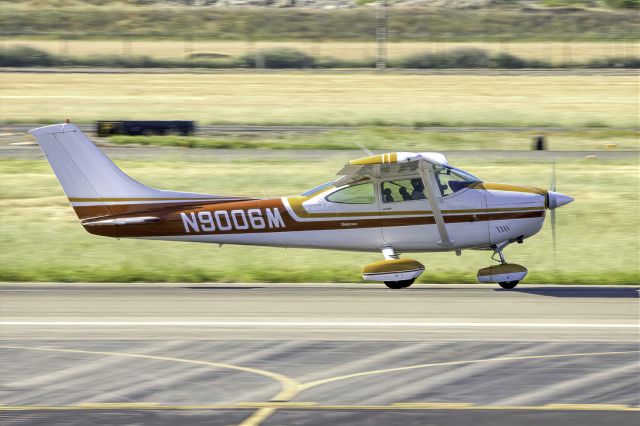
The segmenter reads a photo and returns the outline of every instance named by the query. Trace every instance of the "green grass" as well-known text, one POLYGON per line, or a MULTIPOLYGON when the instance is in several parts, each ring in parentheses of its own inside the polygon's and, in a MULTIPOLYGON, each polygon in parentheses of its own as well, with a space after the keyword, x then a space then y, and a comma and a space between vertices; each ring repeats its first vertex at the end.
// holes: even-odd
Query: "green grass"
POLYGON ((0 120, 4 122, 26 122, 61 121, 68 117, 74 122, 91 122, 96 120, 147 119, 196 120, 203 123, 236 124, 299 124, 348 125, 533 126, 538 127, 571 126, 638 127, 639 107, 637 97, 639 86, 637 75, 612 76, 594 75, 449 75, 377 74, 372 72, 322 73, 292 72, 188 74, 155 73, 145 74, 3 73, 0 97, 0 120))
POLYGON ((500 131, 453 132, 421 131, 388 127, 371 127, 355 130, 338 130, 316 133, 270 135, 234 135, 199 137, 171 136, 112 136, 107 139, 110 143, 125 145, 175 146, 179 147, 221 149, 267 149, 271 150, 302 149, 349 150, 357 149, 357 143, 363 143, 370 149, 405 151, 497 150, 530 150, 533 139, 536 135, 544 134, 547 140, 548 149, 559 151, 595 151, 608 149, 625 150, 638 150, 640 146, 640 132, 632 130, 591 129, 568 131, 524 131, 520 132, 500 131))
MULTIPOLYGON (((277 281, 294 282, 317 281, 357 282, 362 265, 381 259, 380 254, 310 250, 208 245, 204 244, 110 239, 89 235, 82 229, 45 160, 0 160, 0 280, 17 281, 57 281, 124 282, 145 281, 228 282, 277 281)), ((530 269, 529 283, 630 284, 640 281, 639 168, 636 157, 626 161, 582 160, 558 163, 558 190, 576 197, 575 202, 558 210, 558 254, 554 259, 548 224, 541 232, 521 245, 509 246, 505 252, 509 261, 526 265, 530 269)), ((260 196, 264 188, 271 196, 295 194, 332 178, 337 169, 350 157, 347 153, 329 152, 325 160, 308 163, 283 158, 266 161, 258 156, 235 161, 222 160, 210 162, 169 160, 160 162, 123 160, 116 162, 134 177, 157 187, 215 193, 260 196)), ((451 253, 427 253, 411 255, 428 266, 421 282, 475 282, 475 271, 491 264, 488 253, 465 251, 460 258, 451 253)), ((490 181, 547 186, 550 176, 550 165, 541 163, 487 161, 481 158, 460 162, 451 157, 452 162, 490 181)))

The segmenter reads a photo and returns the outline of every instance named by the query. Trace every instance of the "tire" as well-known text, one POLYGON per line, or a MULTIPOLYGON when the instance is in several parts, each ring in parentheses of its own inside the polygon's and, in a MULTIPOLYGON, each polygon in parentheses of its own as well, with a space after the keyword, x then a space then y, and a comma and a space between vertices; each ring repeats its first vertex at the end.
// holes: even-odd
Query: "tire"
POLYGON ((519 281, 517 280, 515 281, 501 282, 497 283, 504 289, 512 289, 516 287, 518 285, 519 281))
POLYGON ((414 279, 397 281, 386 281, 384 282, 387 287, 391 289, 399 289, 406 288, 410 286, 415 282, 415 277, 414 279))

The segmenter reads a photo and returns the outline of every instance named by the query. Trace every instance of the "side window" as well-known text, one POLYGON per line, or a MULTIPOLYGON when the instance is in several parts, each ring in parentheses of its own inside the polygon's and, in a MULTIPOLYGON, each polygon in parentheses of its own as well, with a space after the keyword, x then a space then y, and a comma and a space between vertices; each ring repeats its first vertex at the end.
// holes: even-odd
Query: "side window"
POLYGON ((385 203, 399 202, 426 199, 425 189, 422 181, 420 177, 416 177, 416 178, 397 180, 382 182, 381 187, 382 201, 385 203))
POLYGON ((349 186, 337 191, 327 196, 326 200, 334 203, 357 204, 370 204, 375 202, 375 197, 373 184, 369 183, 363 184, 349 186))

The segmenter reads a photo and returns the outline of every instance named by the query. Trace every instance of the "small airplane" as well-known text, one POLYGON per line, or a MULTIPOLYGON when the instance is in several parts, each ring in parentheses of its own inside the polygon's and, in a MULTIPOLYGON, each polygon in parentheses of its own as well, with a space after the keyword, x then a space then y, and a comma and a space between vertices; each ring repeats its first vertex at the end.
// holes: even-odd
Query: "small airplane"
POLYGON ((555 209, 572 202, 574 198, 555 192, 555 171, 551 189, 547 191, 535 187, 483 182, 472 174, 449 165, 444 155, 430 152, 395 152, 376 155, 367 151, 368 156, 350 161, 338 172, 339 178, 295 196, 265 199, 160 190, 143 185, 124 173, 74 125, 69 122, 31 129, 85 229, 92 234, 109 237, 285 247, 314 248, 357 251, 381 252, 384 259, 365 266, 362 272, 364 280, 381 281, 394 290, 409 287, 426 269, 419 261, 399 257, 401 252, 430 252, 455 251, 458 256, 465 249, 494 251, 492 258, 497 264, 478 271, 477 277, 480 282, 497 282, 502 288, 512 289, 528 274, 526 267, 506 262, 503 249, 513 242, 521 243, 542 229, 547 208, 551 211, 552 229, 555 242, 555 209))

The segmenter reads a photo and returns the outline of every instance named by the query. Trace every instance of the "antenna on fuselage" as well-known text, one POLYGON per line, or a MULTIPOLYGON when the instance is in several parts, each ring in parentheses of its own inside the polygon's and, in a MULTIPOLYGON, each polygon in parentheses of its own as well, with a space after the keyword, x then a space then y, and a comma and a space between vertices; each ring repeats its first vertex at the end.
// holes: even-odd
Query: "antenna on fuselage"
POLYGON ((372 156, 375 154, 367 148, 361 143, 359 142, 355 142, 367 155, 372 156))

